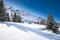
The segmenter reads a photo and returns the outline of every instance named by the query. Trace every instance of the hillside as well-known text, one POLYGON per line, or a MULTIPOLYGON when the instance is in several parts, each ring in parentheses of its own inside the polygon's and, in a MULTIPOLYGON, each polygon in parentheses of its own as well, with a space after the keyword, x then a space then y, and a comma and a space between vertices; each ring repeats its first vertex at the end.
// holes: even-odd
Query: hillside
POLYGON ((56 34, 50 32, 46 32, 48 31, 46 30, 44 25, 31 24, 24 23, 23 25, 23 23, 19 23, 7 22, 4 23, 0 22, 0 40, 60 40, 60 36, 56 34))

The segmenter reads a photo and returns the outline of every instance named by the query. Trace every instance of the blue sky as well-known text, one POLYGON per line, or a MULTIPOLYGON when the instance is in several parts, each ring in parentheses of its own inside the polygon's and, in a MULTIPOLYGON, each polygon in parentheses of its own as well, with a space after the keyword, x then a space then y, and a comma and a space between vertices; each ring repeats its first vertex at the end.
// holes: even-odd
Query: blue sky
POLYGON ((56 20, 60 22, 60 0, 4 0, 4 2, 12 5, 16 8, 19 8, 20 10, 20 8, 28 10, 30 12, 35 15, 40 16, 44 18, 46 18, 48 14, 52 14, 55 19, 56 20))

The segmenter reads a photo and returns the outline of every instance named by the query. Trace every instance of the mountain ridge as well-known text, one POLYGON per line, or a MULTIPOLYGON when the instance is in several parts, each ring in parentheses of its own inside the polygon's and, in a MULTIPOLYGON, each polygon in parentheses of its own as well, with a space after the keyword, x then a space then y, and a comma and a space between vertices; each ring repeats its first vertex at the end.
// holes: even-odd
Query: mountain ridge
POLYGON ((13 17, 15 11, 17 14, 17 15, 21 16, 22 20, 22 21, 30 23, 28 22, 40 22, 42 20, 40 19, 44 19, 43 18, 39 16, 39 17, 36 16, 32 14, 25 10, 20 9, 16 9, 11 6, 12 5, 6 4, 4 6, 6 10, 6 13, 9 13, 10 20, 12 21, 12 17, 13 17))

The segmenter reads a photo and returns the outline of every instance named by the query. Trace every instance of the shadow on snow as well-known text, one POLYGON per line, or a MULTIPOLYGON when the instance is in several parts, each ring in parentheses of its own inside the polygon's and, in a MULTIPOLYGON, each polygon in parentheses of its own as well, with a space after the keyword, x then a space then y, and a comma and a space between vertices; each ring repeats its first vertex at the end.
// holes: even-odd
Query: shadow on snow
MULTIPOLYGON (((35 33, 36 34, 37 34, 44 37, 49 39, 52 40, 60 40, 60 36, 55 35, 47 33, 41 32, 40 29, 32 28, 27 27, 19 25, 20 24, 10 23, 5 23, 9 26, 15 26, 17 28, 26 32, 28 32, 28 30, 35 33)), ((45 29, 44 28, 44 30, 45 30, 45 29)))

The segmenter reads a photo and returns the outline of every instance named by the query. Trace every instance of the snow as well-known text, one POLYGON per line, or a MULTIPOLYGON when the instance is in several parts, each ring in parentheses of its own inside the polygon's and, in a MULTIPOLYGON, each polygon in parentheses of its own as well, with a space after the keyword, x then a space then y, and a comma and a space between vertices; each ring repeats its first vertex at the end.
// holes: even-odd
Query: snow
POLYGON ((60 30, 60 25, 59 27, 59 32, 60 30))
POLYGON ((45 26, 43 25, 33 24, 23 23, 25 24, 21 23, 15 23, 21 25, 32 28, 45 28, 45 26))
POLYGON ((35 21, 36 22, 38 18, 31 14, 25 10, 20 10, 15 12, 18 13, 20 16, 21 14, 21 17, 27 21, 35 21))
POLYGON ((47 30, 46 30, 44 25, 33 24, 21 23, 8 22, 3 22, 5 23, 0 22, 0 40, 60 40, 60 36, 57 35, 50 32, 51 33, 47 32, 47 30))
POLYGON ((4 6, 6 10, 7 13, 9 13, 10 20, 12 21, 12 17, 13 17, 15 11, 17 14, 17 15, 21 16, 22 20, 23 21, 28 23, 31 22, 37 22, 41 21, 41 17, 38 17, 32 14, 26 10, 18 9, 16 9, 12 6, 8 4, 5 4, 4 6))

